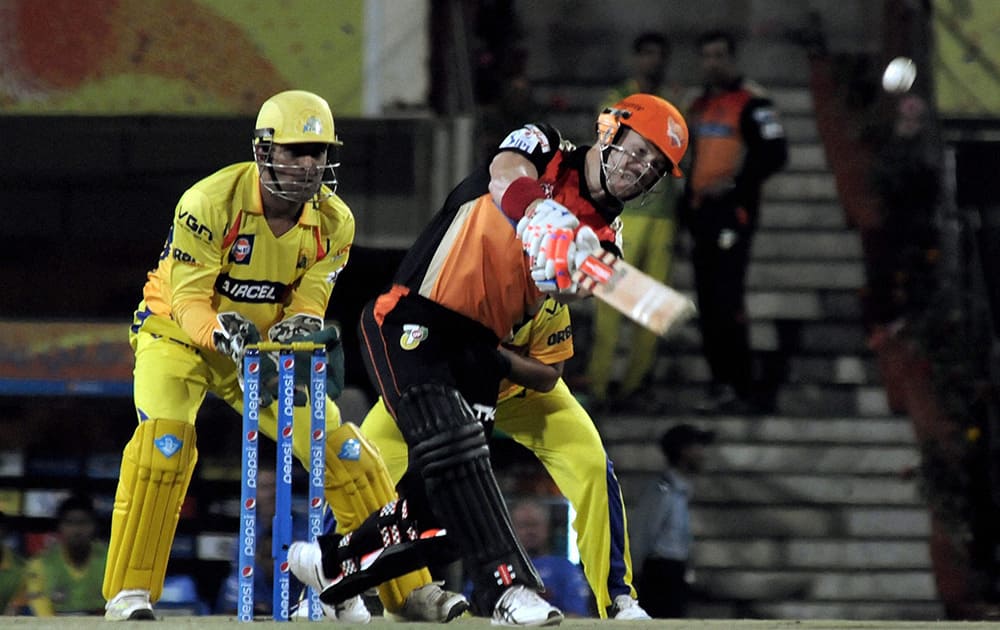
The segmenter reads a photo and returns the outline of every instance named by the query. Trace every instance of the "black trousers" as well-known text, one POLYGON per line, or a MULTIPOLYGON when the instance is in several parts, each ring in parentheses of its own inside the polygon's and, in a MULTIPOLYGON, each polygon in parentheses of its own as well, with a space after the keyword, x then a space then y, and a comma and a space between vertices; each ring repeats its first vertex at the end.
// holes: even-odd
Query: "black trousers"
POLYGON ((683 618, 687 616, 689 594, 689 586, 685 580, 686 562, 652 557, 647 557, 644 561, 638 587, 640 605, 654 618, 683 618))
POLYGON ((692 261, 704 355, 709 365, 714 383, 731 385, 742 398, 750 395, 753 369, 749 335, 749 323, 745 305, 746 283, 756 219, 756 207, 752 211, 726 200, 707 202, 692 212, 691 232, 693 239, 692 261))

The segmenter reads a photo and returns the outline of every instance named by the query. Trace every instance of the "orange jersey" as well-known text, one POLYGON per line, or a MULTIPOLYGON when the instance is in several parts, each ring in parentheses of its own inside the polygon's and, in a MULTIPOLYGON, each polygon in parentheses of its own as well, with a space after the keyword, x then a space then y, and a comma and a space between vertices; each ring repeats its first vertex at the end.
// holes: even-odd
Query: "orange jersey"
POLYGON ((780 168, 786 159, 784 130, 770 101, 760 86, 748 80, 741 80, 727 90, 716 93, 707 93, 696 100, 690 108, 689 121, 691 128, 693 157, 689 187, 696 207, 702 192, 720 184, 755 187, 766 177, 780 168))
POLYGON ((212 332, 218 327, 217 313, 235 310, 253 321, 263 336, 275 322, 301 312, 324 317, 335 279, 346 264, 355 231, 354 218, 346 204, 336 195, 325 200, 316 208, 306 202, 296 227, 276 238, 264 218, 256 163, 248 162, 231 165, 196 183, 181 197, 158 266, 149 273, 132 331, 142 330, 213 350, 212 332))
MULTIPOLYGON (((413 245, 397 272, 395 283, 489 328, 499 340, 506 337, 527 313, 534 313, 543 297, 530 277, 530 267, 512 223, 494 202, 488 191, 489 175, 484 167, 468 177, 453 190, 442 209, 413 245)), ((583 175, 586 147, 564 150, 557 130, 545 125, 530 125, 509 135, 500 149, 518 151, 532 160, 541 175, 539 180, 547 196, 564 205, 585 224, 591 226, 602 240, 614 242, 616 235, 610 225, 621 209, 599 208, 588 194, 583 175)))

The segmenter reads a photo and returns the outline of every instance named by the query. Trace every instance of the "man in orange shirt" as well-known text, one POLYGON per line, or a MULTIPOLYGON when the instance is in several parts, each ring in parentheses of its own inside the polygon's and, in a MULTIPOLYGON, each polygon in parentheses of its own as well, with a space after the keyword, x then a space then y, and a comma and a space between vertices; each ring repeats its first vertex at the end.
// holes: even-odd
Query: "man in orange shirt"
POLYGON ((782 168, 787 160, 787 147, 784 130, 770 99, 759 85, 743 77, 737 69, 735 39, 725 31, 708 31, 697 40, 705 82, 704 92, 691 106, 688 113, 691 122, 692 160, 681 215, 693 237, 692 258, 704 354, 711 370, 712 383, 708 399, 698 407, 704 413, 740 413, 755 410, 752 358, 749 341, 749 324, 745 306, 746 275, 750 259, 752 238, 757 225, 761 191, 764 180, 782 168))

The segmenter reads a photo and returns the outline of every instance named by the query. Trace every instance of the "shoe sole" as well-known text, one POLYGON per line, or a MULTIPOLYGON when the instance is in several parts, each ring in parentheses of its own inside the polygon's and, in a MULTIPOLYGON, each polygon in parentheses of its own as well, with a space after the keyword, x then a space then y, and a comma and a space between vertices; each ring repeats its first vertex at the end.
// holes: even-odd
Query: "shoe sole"
POLYGON ((155 616, 153 611, 149 609, 140 609, 132 612, 126 620, 133 621, 151 621, 155 620, 155 616))
POLYGON ((447 623, 464 614, 470 607, 469 601, 461 601, 451 607, 442 623, 447 623))

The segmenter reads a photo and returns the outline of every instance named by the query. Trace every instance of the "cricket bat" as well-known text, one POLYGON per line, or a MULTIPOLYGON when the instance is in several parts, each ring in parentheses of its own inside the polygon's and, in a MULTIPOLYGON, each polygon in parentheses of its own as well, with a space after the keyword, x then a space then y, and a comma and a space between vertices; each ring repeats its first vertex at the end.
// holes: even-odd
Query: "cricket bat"
POLYGON ((693 302, 681 293, 662 283, 610 252, 606 251, 587 257, 579 267, 575 280, 585 289, 638 324, 662 336, 694 316, 697 311, 693 302))

